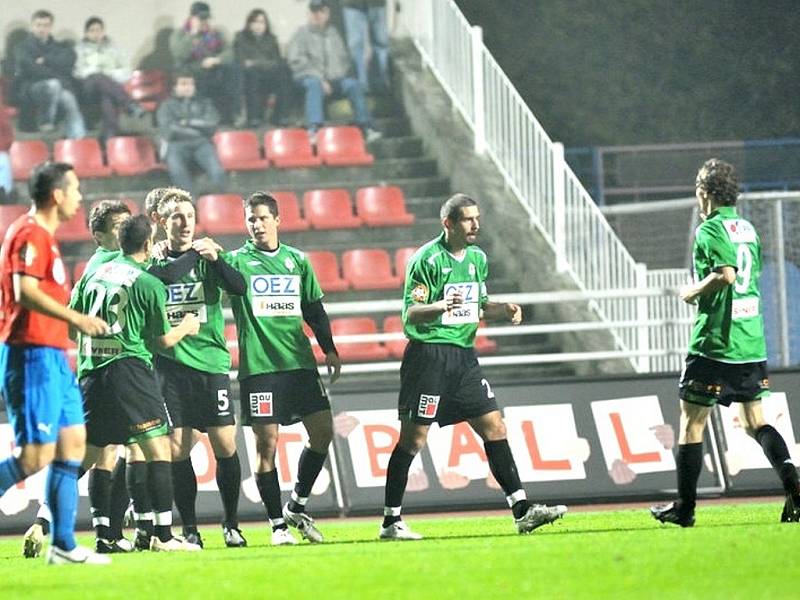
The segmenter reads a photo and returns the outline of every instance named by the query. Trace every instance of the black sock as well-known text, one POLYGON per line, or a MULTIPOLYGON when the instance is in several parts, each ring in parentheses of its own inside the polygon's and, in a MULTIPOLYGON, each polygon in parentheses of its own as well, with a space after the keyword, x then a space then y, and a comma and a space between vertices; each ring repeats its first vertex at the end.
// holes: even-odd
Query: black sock
POLYGON ((530 502, 524 497, 524 492, 515 462, 509 445, 506 439, 501 440, 485 441, 484 446, 491 472, 506 495, 515 518, 519 518, 523 516, 530 506, 530 502), (514 496, 523 496, 518 498, 514 496))
POLYGON ((779 476, 783 485, 785 492, 792 495, 797 496, 799 491, 798 486, 798 476, 797 471, 794 465, 791 461, 788 449, 784 440, 778 431, 770 425, 764 425, 755 432, 755 438, 761 446, 765 455, 779 476))
POLYGON ((293 491, 292 498, 289 503, 289 509, 293 512, 305 512, 305 501, 309 497, 312 488, 322 468, 327 457, 327 453, 323 454, 318 453, 307 447, 303 449, 299 462, 297 481, 293 491))
POLYGON ((152 504, 148 488, 148 467, 146 462, 131 462, 126 469, 126 483, 129 494, 133 502, 137 529, 143 531, 148 535, 153 535, 154 531, 154 527, 152 517, 152 504), (144 518, 144 516, 149 516, 149 518, 144 518))
POLYGON ((90 504, 90 510, 92 518, 92 524, 97 538, 108 539, 109 531, 110 498, 111 486, 111 472, 103 469, 93 468, 89 473, 88 489, 90 504))
POLYGON ((174 488, 174 501, 182 520, 183 528, 184 532, 191 532, 196 531, 197 524, 196 519, 195 507, 197 492, 197 482, 191 459, 188 459, 180 461, 172 462, 172 476, 174 488))
POLYGON ((383 527, 387 527, 392 524, 401 520, 399 512, 408 480, 408 475, 409 469, 416 455, 410 454, 397 444, 394 449, 388 462, 385 488, 384 516, 383 527), (397 510, 398 514, 386 514, 393 509, 397 510))
POLYGON ((41 517, 36 516, 34 522, 42 527, 43 533, 46 537, 49 533, 50 525, 49 521, 41 517))
POLYGON ((173 499, 173 487, 171 463, 166 461, 153 461, 148 463, 148 487, 155 517, 154 522, 155 535, 164 543, 172 538, 171 525, 171 514, 173 499))
POLYGON ((111 479, 110 521, 109 530, 110 539, 117 540, 123 538, 123 526, 124 516, 129 504, 130 499, 126 485, 126 460, 119 458, 115 467, 111 479))
POLYGON ((267 515, 271 522, 273 529, 286 528, 282 514, 281 495, 277 469, 270 471, 256 474, 256 482, 259 493, 266 509, 267 515))
POLYGON ((238 528, 238 505, 240 493, 241 477, 241 468, 238 453, 234 452, 234 454, 228 458, 220 457, 216 458, 217 463, 216 480, 220 493, 223 505, 224 513, 224 525, 228 527, 238 528))
POLYGON ((701 472, 703 456, 702 457, 703 444, 701 443, 685 444, 679 445, 676 459, 676 463, 678 482, 678 493, 681 511, 690 514, 694 513, 696 502, 696 495, 697 483, 701 472))

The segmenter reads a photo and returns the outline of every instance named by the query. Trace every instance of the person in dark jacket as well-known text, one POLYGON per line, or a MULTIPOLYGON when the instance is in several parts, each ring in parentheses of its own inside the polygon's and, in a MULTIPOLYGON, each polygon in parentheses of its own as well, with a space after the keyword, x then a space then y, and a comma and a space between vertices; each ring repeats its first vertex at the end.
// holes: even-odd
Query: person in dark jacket
POLYGON ((23 109, 33 105, 37 114, 39 130, 45 133, 54 130, 58 114, 62 113, 64 117, 66 138, 81 138, 86 136, 85 124, 75 96, 72 72, 76 57, 75 51, 67 43, 55 41, 51 34, 54 20, 52 13, 44 10, 38 10, 32 16, 30 34, 14 50, 14 85, 18 103, 23 109))
POLYGON ((270 120, 279 126, 284 124, 286 110, 290 100, 293 85, 287 62, 281 57, 277 39, 271 31, 269 20, 265 11, 261 9, 252 9, 248 15, 243 30, 237 33, 234 42, 234 56, 241 73, 244 91, 247 122, 248 127, 256 127, 261 124, 266 99, 269 94, 275 94, 275 106, 270 120))
POLYGON ((216 187, 222 188, 226 180, 226 175, 218 159, 212 138, 219 124, 219 114, 211 100, 195 96, 195 81, 191 72, 183 71, 176 73, 172 96, 161 104, 157 112, 157 121, 162 141, 162 154, 165 158, 173 185, 194 194, 194 187, 190 170, 192 164, 198 165, 206 174, 216 187))

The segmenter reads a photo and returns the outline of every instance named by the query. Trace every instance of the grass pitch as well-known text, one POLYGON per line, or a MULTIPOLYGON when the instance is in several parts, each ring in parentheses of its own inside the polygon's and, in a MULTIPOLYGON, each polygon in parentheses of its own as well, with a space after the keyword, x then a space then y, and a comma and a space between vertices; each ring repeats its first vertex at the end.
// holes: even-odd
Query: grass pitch
MULTIPOLYGON (((22 559, 20 538, 0 537, 0 596, 1 600, 51 598, 231 598, 294 599, 363 598, 479 598, 483 600, 498 598, 800 598, 798 555, 800 548, 800 524, 779 524, 780 503, 708 506, 698 509, 696 528, 685 529, 657 524, 644 509, 615 511, 568 513, 563 520, 527 536, 516 535, 510 517, 424 518, 407 517, 410 526, 427 537, 421 542, 380 542, 375 539, 380 520, 337 520, 320 522, 326 544, 274 548, 268 545, 268 527, 252 525, 242 528, 250 546, 243 549, 224 549, 220 528, 203 528, 206 549, 198 554, 144 554, 116 555, 110 567, 46 566, 43 559, 22 559)), ((80 542, 89 545, 93 538, 82 534, 80 542)))

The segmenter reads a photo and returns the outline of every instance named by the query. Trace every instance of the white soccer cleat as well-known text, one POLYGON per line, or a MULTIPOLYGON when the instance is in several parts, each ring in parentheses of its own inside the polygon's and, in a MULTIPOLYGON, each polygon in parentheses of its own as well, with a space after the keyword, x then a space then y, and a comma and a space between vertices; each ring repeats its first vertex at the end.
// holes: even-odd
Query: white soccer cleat
POLYGON ((283 518, 289 526, 294 527, 300 531, 302 537, 312 543, 320 543, 324 541, 323 535, 315 525, 314 519, 305 513, 297 513, 293 512, 288 509, 288 502, 283 507, 282 512, 283 518))
POLYGON ((515 520, 518 533, 522 534, 529 533, 541 526, 547 524, 552 523, 566 514, 568 510, 565 505, 548 506, 541 504, 532 504, 523 516, 515 520))
POLYGON ((163 543, 157 536, 153 535, 150 541, 150 550, 154 552, 194 552, 202 550, 201 546, 191 543, 179 536, 174 536, 169 540, 163 543))
POLYGON ((272 531, 271 542, 272 546, 291 545, 297 545, 298 542, 287 528, 280 528, 272 531))
POLYGON ((69 552, 52 545, 48 549, 46 557, 46 563, 50 565, 78 564, 105 565, 111 564, 111 559, 107 556, 98 554, 83 546, 77 546, 69 552))
POLYGON ((404 541, 419 540, 423 539, 423 536, 413 531, 402 520, 391 524, 387 527, 380 526, 379 539, 386 540, 402 540, 404 541))
POLYGON ((37 523, 33 523, 25 533, 23 541, 23 546, 22 553, 25 558, 33 558, 38 557, 41 553, 44 541, 44 533, 41 525, 37 523))

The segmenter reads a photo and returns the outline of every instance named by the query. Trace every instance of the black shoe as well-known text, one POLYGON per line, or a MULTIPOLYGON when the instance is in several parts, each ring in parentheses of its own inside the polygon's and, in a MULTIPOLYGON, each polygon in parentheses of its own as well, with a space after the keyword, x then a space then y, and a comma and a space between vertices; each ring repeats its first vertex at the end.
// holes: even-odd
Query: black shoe
POLYGON ((228 527, 223 525, 223 534, 226 547, 247 547, 247 542, 242 533, 241 530, 235 527, 228 527))
POLYGON ((183 536, 186 542, 200 546, 200 548, 203 548, 203 543, 202 538, 199 532, 195 531, 189 532, 184 531, 183 536))
POLYGON ((137 530, 134 542, 134 546, 135 550, 140 551, 146 551, 150 549, 151 536, 145 532, 140 530, 137 530))
POLYGON ((668 504, 655 506, 650 508, 651 515, 657 520, 663 523, 669 523, 678 525, 682 527, 693 527, 695 523, 695 517, 693 512, 682 511, 676 502, 672 502, 668 504))
POLYGON ((781 517, 781 522, 800 522, 800 498, 796 498, 791 495, 787 495, 781 517))
POLYGON ((95 549, 96 553, 101 554, 127 553, 133 551, 135 547, 129 540, 122 538, 119 540, 109 540, 101 538, 96 539, 95 549))

